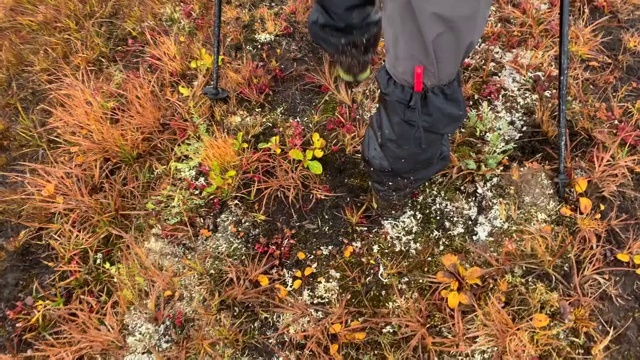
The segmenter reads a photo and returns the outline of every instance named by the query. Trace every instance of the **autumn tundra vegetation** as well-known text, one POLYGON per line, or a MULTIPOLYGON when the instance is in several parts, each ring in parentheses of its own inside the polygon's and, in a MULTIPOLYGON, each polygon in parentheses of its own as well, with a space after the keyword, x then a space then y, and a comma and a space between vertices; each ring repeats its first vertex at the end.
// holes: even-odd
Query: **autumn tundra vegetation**
MULTIPOLYGON (((56 359, 557 359, 633 359, 640 349, 640 229, 638 225, 640 178, 640 3, 627 0, 578 0, 571 3, 567 170, 571 180, 564 200, 557 196, 558 144, 557 116, 559 0, 496 0, 480 43, 463 65, 463 88, 470 115, 452 138, 451 165, 414 194, 409 210, 397 220, 381 219, 373 209, 360 146, 370 115, 375 111, 378 89, 372 77, 357 85, 342 82, 331 60, 308 38, 307 21, 313 0, 223 1, 220 82, 230 95, 227 101, 211 102, 201 91, 212 82, 214 1, 191 0, 0 0, 0 339, 0 353, 13 358, 56 359)), ((384 63, 384 35, 372 64, 374 72, 384 63)))

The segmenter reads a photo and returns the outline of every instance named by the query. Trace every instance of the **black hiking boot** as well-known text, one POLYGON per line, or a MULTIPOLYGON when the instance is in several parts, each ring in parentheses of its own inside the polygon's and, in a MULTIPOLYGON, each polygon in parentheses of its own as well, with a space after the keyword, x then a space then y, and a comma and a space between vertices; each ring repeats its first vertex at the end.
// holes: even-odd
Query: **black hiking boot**
POLYGON ((411 199, 409 196, 402 196, 398 195, 388 196, 383 196, 379 194, 372 187, 372 193, 373 197, 372 206, 376 214, 378 214, 381 218, 393 220, 398 219, 405 214, 411 199))

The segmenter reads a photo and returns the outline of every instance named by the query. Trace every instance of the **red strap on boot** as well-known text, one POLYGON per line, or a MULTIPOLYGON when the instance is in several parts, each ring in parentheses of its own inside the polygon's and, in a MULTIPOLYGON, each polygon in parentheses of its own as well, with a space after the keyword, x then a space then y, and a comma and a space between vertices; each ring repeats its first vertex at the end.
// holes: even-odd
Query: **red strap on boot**
POLYGON ((423 91, 423 75, 424 71, 423 66, 419 65, 415 67, 414 72, 414 91, 419 93, 423 91))

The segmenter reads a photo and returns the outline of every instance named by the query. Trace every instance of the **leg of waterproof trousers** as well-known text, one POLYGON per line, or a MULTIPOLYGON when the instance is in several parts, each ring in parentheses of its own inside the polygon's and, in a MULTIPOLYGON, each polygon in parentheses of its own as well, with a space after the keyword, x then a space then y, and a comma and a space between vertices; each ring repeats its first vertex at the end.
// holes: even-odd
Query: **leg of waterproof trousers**
POLYGON ((461 64, 475 47, 483 32, 488 19, 491 0, 386 0, 382 7, 382 22, 386 53, 386 63, 376 76, 380 91, 378 111, 371 117, 363 144, 363 157, 369 168, 373 188, 381 196, 396 197, 410 194, 449 164, 449 137, 462 123, 466 117, 466 105, 462 92, 460 73, 461 64), (414 93, 414 68, 419 65, 424 67, 423 92, 414 93))

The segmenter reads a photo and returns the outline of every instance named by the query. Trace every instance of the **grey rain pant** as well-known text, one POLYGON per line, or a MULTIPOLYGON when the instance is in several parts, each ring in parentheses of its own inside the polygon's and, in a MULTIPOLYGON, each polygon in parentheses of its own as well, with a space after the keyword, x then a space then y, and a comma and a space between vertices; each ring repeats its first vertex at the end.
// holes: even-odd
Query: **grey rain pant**
POLYGON ((381 32, 385 41, 386 62, 375 77, 380 89, 378 111, 371 117, 362 146, 363 158, 369 170, 373 188, 383 196, 404 196, 414 191, 449 164, 449 135, 456 131, 466 118, 466 105, 462 92, 460 71, 462 62, 468 57, 482 35, 490 12, 491 0, 387 0, 380 4, 373 0, 317 0, 309 19, 309 29, 312 39, 328 53, 339 57, 341 52, 355 49, 366 59, 373 53, 381 32), (414 92, 414 68, 419 65, 424 68, 422 92, 414 92))

